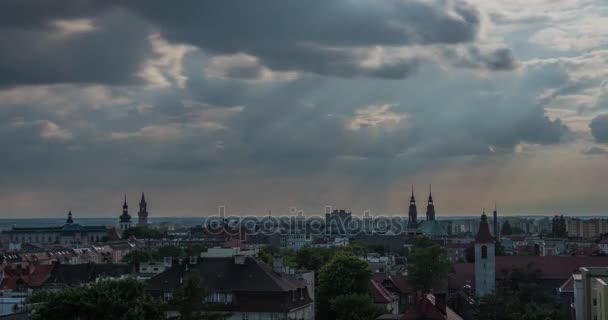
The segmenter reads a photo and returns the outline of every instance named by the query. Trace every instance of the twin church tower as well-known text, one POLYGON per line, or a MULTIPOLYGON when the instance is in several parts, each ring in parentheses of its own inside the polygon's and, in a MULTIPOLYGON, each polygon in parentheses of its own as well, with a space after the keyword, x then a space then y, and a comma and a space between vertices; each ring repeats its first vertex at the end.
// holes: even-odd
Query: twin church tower
MULTIPOLYGON (((418 227, 417 212, 416 202, 414 194, 414 187, 412 186, 410 202, 409 210, 408 215, 408 228, 413 229, 418 227)), ((435 221, 435 209, 432 194, 431 188, 429 185, 429 192, 427 208, 426 215, 426 221, 435 221)))
MULTIPOLYGON (((141 199, 139 204, 138 219, 138 226, 144 226, 144 227, 148 225, 148 217, 147 204, 144 193, 142 191, 141 199)), ((120 224, 120 228, 123 232, 131 227, 131 216, 128 212, 128 207, 126 193, 123 204, 122 213, 119 218, 120 224)))
MULTIPOLYGON (((490 225, 485 210, 481 217, 478 231, 473 241, 475 261, 474 263, 475 273, 475 293, 477 297, 482 297, 492 292, 495 288, 495 278, 496 274, 495 269, 495 253, 496 244, 500 238, 499 234, 497 210, 496 207, 493 213, 493 232, 490 231, 490 225)), ((432 238, 438 239, 442 239, 442 236, 447 236, 435 219, 435 208, 431 188, 429 185, 429 192, 426 215, 426 221, 419 222, 417 218, 417 210, 413 185, 412 187, 410 202, 408 214, 408 229, 418 234, 423 234, 432 238)))

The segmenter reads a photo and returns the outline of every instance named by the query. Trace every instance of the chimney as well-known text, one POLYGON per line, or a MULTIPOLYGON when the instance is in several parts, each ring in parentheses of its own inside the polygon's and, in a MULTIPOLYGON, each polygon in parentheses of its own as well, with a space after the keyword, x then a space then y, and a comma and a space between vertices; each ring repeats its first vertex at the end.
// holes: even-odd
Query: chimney
POLYGON ((437 308, 438 309, 443 313, 441 314, 447 315, 447 294, 444 292, 440 292, 442 293, 436 293, 434 294, 435 298, 435 304, 437 308))

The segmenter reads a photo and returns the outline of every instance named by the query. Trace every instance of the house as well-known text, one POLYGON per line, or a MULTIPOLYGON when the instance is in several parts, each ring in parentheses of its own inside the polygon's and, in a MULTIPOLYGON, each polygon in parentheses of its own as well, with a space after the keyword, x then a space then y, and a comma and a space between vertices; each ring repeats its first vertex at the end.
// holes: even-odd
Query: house
POLYGON ((376 273, 372 275, 372 279, 381 285, 390 292, 395 295, 399 298, 399 309, 404 310, 409 303, 413 302, 413 295, 415 292, 413 288, 409 285, 408 280, 406 275, 399 274, 376 273))
POLYGON ((49 277, 53 265, 39 265, 29 264, 27 265, 17 264, 15 265, 9 265, 4 267, 0 273, 0 290, 20 291, 24 291, 30 288, 38 288, 42 286, 49 277))
POLYGON ((395 314, 399 314, 399 296, 391 292, 385 288, 379 283, 375 279, 370 279, 370 282, 369 282, 374 304, 383 308, 389 313, 395 314))
POLYGON ((314 303, 309 293, 305 282, 287 274, 273 271, 270 267, 252 257, 238 255, 233 257, 203 258, 190 259, 189 263, 175 264, 166 271, 155 276, 147 281, 147 291, 154 297, 165 300, 172 300, 175 292, 179 287, 186 275, 190 273, 198 273, 211 293, 204 302, 222 305, 225 311, 231 312, 231 319, 295 319, 310 320, 314 319, 314 303))

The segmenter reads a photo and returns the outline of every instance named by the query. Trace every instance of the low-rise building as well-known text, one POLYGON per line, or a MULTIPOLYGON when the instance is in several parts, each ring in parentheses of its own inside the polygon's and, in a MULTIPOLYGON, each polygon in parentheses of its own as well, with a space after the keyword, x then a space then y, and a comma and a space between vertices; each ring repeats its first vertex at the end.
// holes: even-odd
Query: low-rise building
POLYGON ((305 282, 287 274, 276 272, 266 265, 254 258, 237 255, 229 258, 201 258, 179 265, 175 265, 147 281, 147 289, 152 296, 160 299, 171 300, 185 277, 190 273, 198 273, 211 293, 202 303, 222 305, 225 311, 230 311, 230 320, 253 319, 295 319, 310 320, 314 319, 314 303, 310 295, 305 282))

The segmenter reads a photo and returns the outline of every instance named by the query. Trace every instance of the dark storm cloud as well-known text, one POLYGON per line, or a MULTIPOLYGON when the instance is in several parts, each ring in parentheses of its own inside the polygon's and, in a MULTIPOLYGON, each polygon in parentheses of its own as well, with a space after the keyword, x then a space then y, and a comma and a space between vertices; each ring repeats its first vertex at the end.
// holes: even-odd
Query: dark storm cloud
POLYGON ((0 87, 33 84, 78 83, 124 84, 138 81, 136 73, 149 54, 150 48, 147 36, 149 32, 148 26, 122 9, 106 7, 97 2, 77 1, 35 1, 4 1, 0 3, 0 87), (83 29, 69 30, 69 28, 79 28, 78 23, 84 24, 83 29), (61 20, 69 26, 61 25, 61 20))
MULTIPOLYGON (((187 43, 217 54, 229 54, 244 53, 257 57, 262 64, 274 70, 311 72, 323 75, 333 75, 345 77, 360 75, 385 78, 403 78, 416 68, 419 60, 410 58, 400 58, 373 66, 362 66, 363 54, 352 49, 380 46, 394 47, 411 45, 452 44, 469 43, 475 41, 481 22, 477 9, 460 1, 392 1, 375 2, 351 0, 329 1, 320 0, 304 1, 281 1, 273 0, 251 1, 201 1, 191 0, 169 4, 165 1, 130 1, 127 6, 160 28, 163 36, 176 43, 187 43)), ((249 68, 235 75, 248 78, 258 70, 249 68)))
POLYGON ((594 118, 591 122, 589 126, 592 134, 596 141, 600 143, 608 143, 608 114, 603 114, 594 118))

